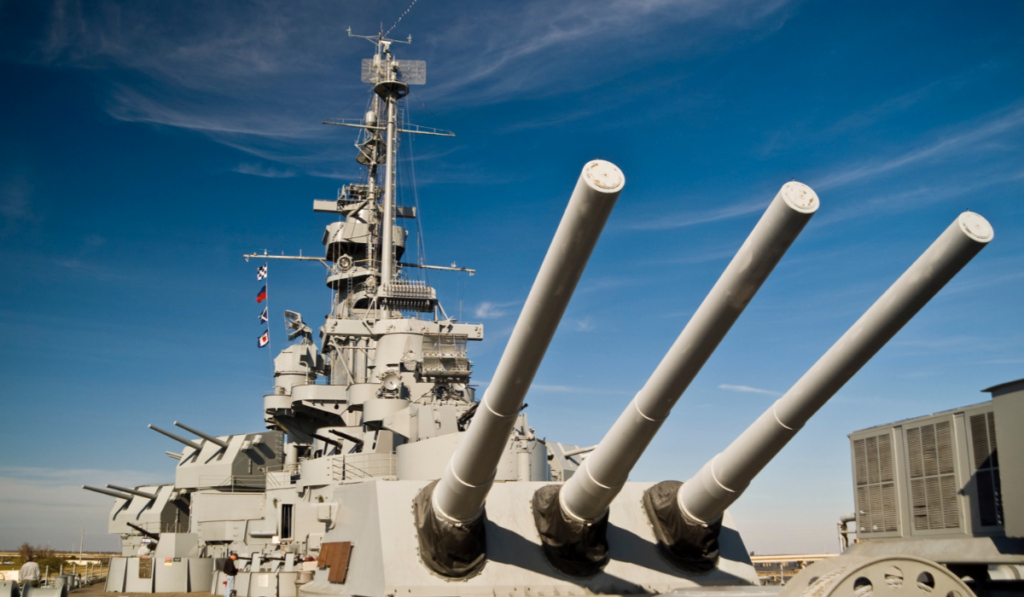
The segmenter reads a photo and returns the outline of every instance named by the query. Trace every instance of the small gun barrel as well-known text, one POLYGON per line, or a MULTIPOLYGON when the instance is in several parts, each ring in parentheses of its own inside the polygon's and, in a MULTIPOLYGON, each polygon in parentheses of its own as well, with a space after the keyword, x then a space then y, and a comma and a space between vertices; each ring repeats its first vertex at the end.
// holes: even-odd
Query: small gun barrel
POLYGON ((181 453, 177 453, 169 451, 165 451, 165 454, 172 458, 180 461, 183 456, 181 453))
POLYGON ((159 533, 150 532, 137 525, 130 522, 125 523, 130 527, 140 532, 145 536, 158 541, 160 537, 159 533))
POLYGON ((464 438, 450 460, 443 476, 432 492, 432 507, 439 516, 461 522, 476 520, 480 514, 499 462, 526 395, 602 230, 625 183, 625 178, 617 167, 607 161, 595 160, 585 165, 535 281, 489 386, 464 438))
POLYGON ((342 432, 336 430, 330 429, 329 432, 337 436, 354 443, 358 445, 362 445, 365 443, 364 440, 342 432))
POLYGON ((132 499, 131 495, 116 491, 85 485, 82 486, 83 489, 106 495, 120 499, 128 501, 132 499))
POLYGON ((147 427, 182 444, 193 448, 197 451, 201 450, 201 446, 193 441, 181 437, 151 424, 147 427))
POLYGON ((153 500, 158 496, 156 494, 143 491, 136 489, 123 487, 111 484, 107 484, 107 487, 114 490, 153 500))
POLYGON ((340 450, 344 446, 339 442, 331 438, 321 435, 314 433, 311 436, 322 441, 330 445, 334 446, 340 450))
POLYGON ((817 195, 807 186, 794 181, 784 184, 748 237, 648 380, 592 453, 560 490, 560 499, 564 513, 576 519, 592 521, 602 517, 626 480, 629 474, 679 399, 820 205, 817 195))
POLYGON ((174 425, 223 448, 227 448, 228 444, 227 442, 218 438, 189 427, 175 420, 174 425))
POLYGON ((702 523, 714 522, 820 407, 829 399, 895 335, 933 296, 993 238, 992 228, 984 218, 970 211, 959 216, 922 255, 812 367, 794 386, 721 453, 705 464, 695 477, 681 486, 677 497, 680 508, 689 518, 702 523))

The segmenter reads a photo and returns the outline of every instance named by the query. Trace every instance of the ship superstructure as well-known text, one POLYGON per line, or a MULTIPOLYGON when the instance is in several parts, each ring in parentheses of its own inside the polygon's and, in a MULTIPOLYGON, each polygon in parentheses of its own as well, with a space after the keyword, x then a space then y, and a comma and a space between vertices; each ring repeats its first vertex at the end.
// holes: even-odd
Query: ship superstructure
MULTIPOLYGON (((245 255, 249 259, 314 260, 324 264, 333 306, 317 331, 298 312, 284 311, 291 344, 274 359, 274 388, 263 400, 265 431, 219 437, 175 421, 196 440, 150 426, 180 444, 173 485, 89 488, 115 497, 108 530, 122 536, 123 556, 112 560, 106 590, 124 592, 222 591, 224 557, 238 552, 245 564, 234 587, 240 597, 344 596, 411 597, 637 594, 728 586, 737 594, 757 590, 757 575, 727 509, 798 430, 994 237, 988 222, 976 213, 962 213, 861 318, 771 408, 687 482, 633 483, 628 475, 687 388, 821 204, 813 189, 794 181, 784 185, 662 361, 598 445, 582 448, 539 438, 523 413, 525 398, 603 228, 625 186, 625 175, 609 161, 593 160, 583 167, 543 263, 484 396, 475 396, 467 345, 484 337, 483 326, 448 317, 431 285, 408 274, 418 269, 473 271, 408 260, 406 223, 418 215, 413 207, 396 203, 397 145, 402 134, 452 135, 401 121, 400 103, 412 85, 426 83, 424 63, 396 59, 391 47, 404 42, 379 35, 365 38, 376 46, 373 57, 362 62, 362 79, 374 91, 363 119, 326 121, 357 130, 356 157, 366 175, 339 191, 335 200, 314 200, 314 211, 337 217, 323 232, 324 257, 245 255)), ((852 573, 811 580, 815 594, 855 594, 858 581, 852 573)), ((920 564, 955 590, 970 591, 936 563, 920 564)))

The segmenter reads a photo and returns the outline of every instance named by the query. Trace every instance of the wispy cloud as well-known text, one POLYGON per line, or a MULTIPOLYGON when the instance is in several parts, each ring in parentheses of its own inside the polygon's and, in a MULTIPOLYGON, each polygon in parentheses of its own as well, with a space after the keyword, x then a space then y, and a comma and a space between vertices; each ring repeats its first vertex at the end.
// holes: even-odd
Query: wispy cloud
POLYGON ((720 384, 717 388, 733 391, 748 393, 753 393, 777 396, 781 396, 782 393, 774 391, 741 385, 720 384))
POLYGON ((491 319, 503 317, 508 314, 509 308, 521 304, 521 301, 503 302, 496 302, 484 301, 479 304, 474 311, 475 317, 482 319, 491 319))
POLYGON ((743 202, 712 210, 663 215, 657 218, 651 218, 645 221, 628 224, 627 228, 635 230, 663 230, 680 228, 740 217, 764 210, 770 201, 761 200, 743 202))
MULTIPOLYGON (((393 2, 373 4, 354 11, 352 5, 324 0, 309 0, 299 8, 266 0, 252 0, 242 7, 232 3, 188 3, 171 7, 158 4, 52 0, 39 4, 40 30, 23 32, 18 51, 5 56, 18 61, 90 70, 108 84, 109 113, 114 118, 186 129, 208 135, 216 141, 268 159, 266 152, 278 153, 278 160, 306 172, 320 170, 333 159, 326 150, 340 138, 339 131, 324 132, 321 117, 353 111, 352 105, 340 106, 335 98, 354 98, 353 103, 365 103, 369 89, 355 78, 360 60, 370 54, 369 44, 343 36, 343 24, 373 32, 380 20, 390 20, 405 7, 393 2), (306 160, 292 159, 296 152, 306 160)), ((393 34, 432 32, 425 42, 402 48, 400 57, 430 61, 432 84, 424 89, 423 98, 443 97, 445 106, 475 105, 507 99, 571 93, 603 85, 626 72, 636 52, 664 61, 665 47, 651 32, 664 27, 685 27, 685 35, 675 35, 676 51, 706 52, 704 41, 731 31, 744 30, 748 41, 773 32, 785 21, 790 0, 598 0, 586 3, 555 3, 536 0, 518 3, 481 3, 471 11, 436 6, 432 11, 414 10, 393 34), (628 43, 630 56, 615 49, 628 43)), ((589 116, 586 109, 508 126, 510 132, 589 116)), ((602 111, 615 104, 602 102, 602 111)))
POLYGON ((33 186, 22 176, 16 176, 0 183, 0 216, 3 220, 2 232, 7 233, 16 229, 25 222, 37 218, 31 207, 33 195, 33 186))
POLYGON ((628 394, 628 392, 604 389, 598 389, 585 387, 561 385, 533 384, 530 389, 543 392, 556 393, 576 393, 599 394, 614 394, 621 395, 628 394))
POLYGON ((1024 107, 1017 106, 1004 113, 967 128, 963 128, 929 144, 889 157, 871 161, 849 168, 814 182, 812 186, 817 190, 828 190, 857 182, 861 180, 876 177, 926 160, 935 159, 957 153, 980 144, 1024 125, 1024 107))
POLYGON ((82 485, 102 486, 107 483, 134 486, 172 482, 174 478, 142 471, 87 469, 57 469, 16 466, 0 466, 0 502, 6 506, 0 509, 1 549, 12 549, 24 541, 36 543, 48 541, 65 546, 78 539, 82 524, 86 525, 86 549, 111 549, 119 544, 118 536, 107 534, 104 522, 111 508, 112 498, 81 489, 82 485))
POLYGON ((869 214, 896 213, 916 209, 924 206, 978 193, 983 190, 1001 185, 1015 183, 1024 179, 1024 169, 1004 173, 998 169, 974 172, 975 181, 967 184, 956 182, 930 186, 918 186, 904 190, 866 194, 855 201, 833 209, 813 220, 811 226, 823 226, 869 214))
POLYGON ((295 172, 289 169, 280 169, 260 164, 248 163, 242 163, 233 169, 233 171, 242 174, 250 175, 269 178, 286 178, 296 176, 295 172))
POLYGON ((587 332, 595 330, 596 325, 592 317, 587 316, 583 318, 574 320, 573 324, 576 331, 587 332))
POLYGON ((1002 65, 991 63, 985 63, 964 71, 932 81, 908 92, 890 98, 842 118, 826 131, 830 134, 861 128, 871 125, 892 115, 904 112, 938 95, 947 94, 965 86, 982 77, 991 75, 1002 70, 1002 65))
POLYGON ((64 258, 54 260, 54 264, 70 271, 72 275, 85 276, 105 281, 114 280, 129 280, 134 278, 124 272, 89 261, 77 258, 64 258))

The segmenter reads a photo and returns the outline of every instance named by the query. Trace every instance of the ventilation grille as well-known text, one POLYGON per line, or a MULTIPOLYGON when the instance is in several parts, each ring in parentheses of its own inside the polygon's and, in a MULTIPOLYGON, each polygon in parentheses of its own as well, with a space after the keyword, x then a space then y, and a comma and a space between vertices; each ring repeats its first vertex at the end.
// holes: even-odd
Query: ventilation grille
POLYGON ((981 526, 1003 526, 1003 517, 1001 498, 1001 491, 998 470, 998 457, 993 412, 970 416, 971 444, 976 473, 975 478, 978 490, 978 506, 981 526))
POLYGON ((912 509, 915 530, 955 529, 961 527, 957 497, 957 486, 954 470, 953 444, 951 422, 946 421, 907 429, 906 437, 909 466, 912 509))
POLYGON ((856 496, 859 533, 879 533, 896 531, 898 527, 896 500, 893 471, 893 453, 890 436, 886 434, 853 441, 856 482, 856 496))

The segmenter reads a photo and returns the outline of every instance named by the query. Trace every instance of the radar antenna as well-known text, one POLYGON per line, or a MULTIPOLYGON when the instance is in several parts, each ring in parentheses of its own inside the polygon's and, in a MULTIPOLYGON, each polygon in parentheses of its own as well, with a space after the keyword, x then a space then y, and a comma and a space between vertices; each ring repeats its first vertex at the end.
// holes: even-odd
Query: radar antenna
POLYGON ((285 310, 284 313, 285 324, 287 329, 290 330, 287 337, 288 341, 292 341, 301 336, 303 345, 308 345, 312 344, 312 331, 310 327, 303 322, 301 314, 293 311, 285 310))

